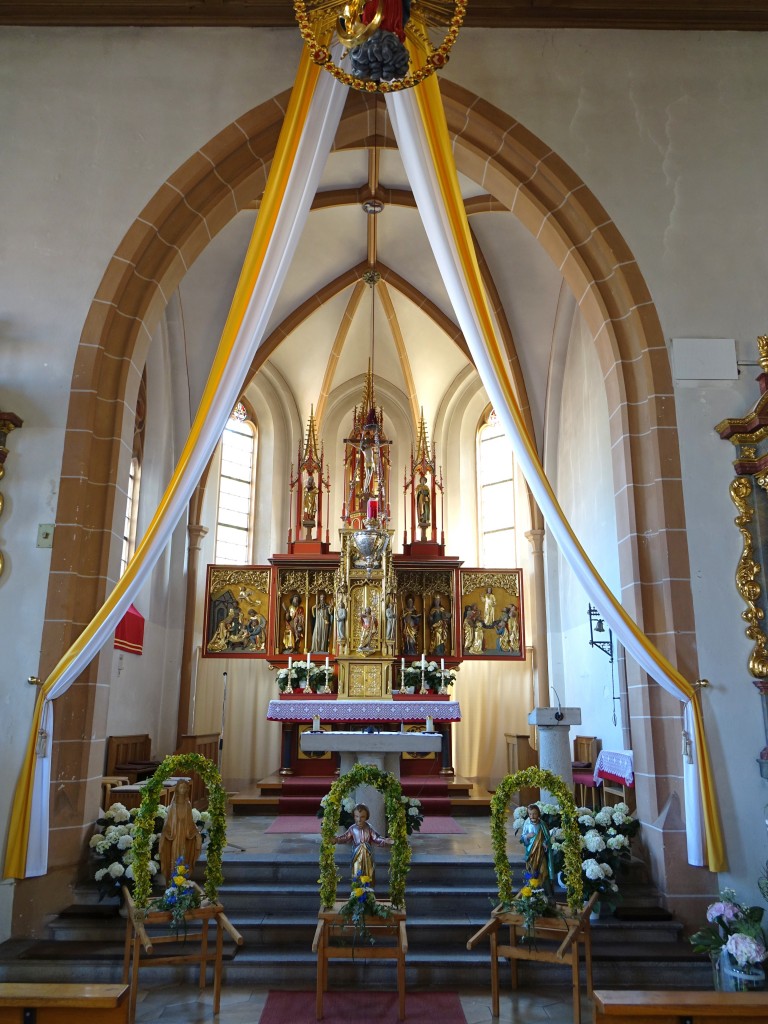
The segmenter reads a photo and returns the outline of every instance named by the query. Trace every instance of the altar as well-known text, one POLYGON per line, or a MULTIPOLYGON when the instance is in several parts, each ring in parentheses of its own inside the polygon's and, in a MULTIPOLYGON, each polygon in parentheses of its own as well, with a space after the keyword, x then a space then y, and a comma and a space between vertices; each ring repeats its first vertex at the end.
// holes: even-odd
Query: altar
POLYGON ((317 700, 299 698, 269 700, 267 720, 282 723, 283 730, 280 774, 293 775, 297 768, 297 750, 307 754, 329 751, 338 753, 341 759, 340 771, 347 771, 343 741, 330 738, 354 736, 367 742, 377 740, 380 752, 389 744, 388 763, 377 765, 399 777, 401 754, 435 753, 438 757, 440 774, 453 775, 451 748, 451 724, 461 720, 460 703, 449 699, 437 699, 433 698, 382 701, 329 699, 317 700), (323 743, 314 733, 306 731, 307 725, 316 728, 325 727, 323 743), (349 731, 350 726, 373 728, 375 732, 349 731), (406 726, 422 726, 425 731, 404 731, 406 726), (417 742, 427 736, 428 742, 417 742))
MULTIPOLYGON (((383 732, 341 731, 327 732, 320 731, 304 732, 301 736, 301 747, 305 752, 320 751, 334 751, 340 754, 340 774, 344 775, 356 764, 372 765, 400 779, 400 758, 403 753, 419 753, 438 752, 442 745, 442 737, 433 731, 415 732, 383 732)), ((370 786, 359 786, 355 792, 355 803, 365 803, 369 810, 371 820, 383 831, 386 820, 383 795, 375 788, 370 786)))

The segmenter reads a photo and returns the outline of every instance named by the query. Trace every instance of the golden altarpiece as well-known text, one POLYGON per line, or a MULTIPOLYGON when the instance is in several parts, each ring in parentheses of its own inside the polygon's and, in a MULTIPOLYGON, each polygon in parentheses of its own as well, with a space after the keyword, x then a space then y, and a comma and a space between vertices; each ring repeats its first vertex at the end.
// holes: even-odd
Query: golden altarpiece
MULTIPOLYGON (((390 527, 393 444, 388 435, 383 409, 376 404, 373 374, 369 368, 343 449, 343 489, 337 551, 331 550, 328 527, 330 516, 329 476, 313 413, 290 473, 291 521, 285 552, 274 554, 265 566, 208 566, 203 653, 206 657, 264 658, 276 670, 283 700, 362 702, 355 710, 353 722, 381 721, 381 702, 416 700, 398 714, 398 722, 427 718, 425 700, 449 702, 435 705, 434 722, 452 706, 446 689, 453 672, 465 659, 524 660, 522 577, 519 569, 465 569, 459 559, 445 554, 443 478, 422 415, 403 481, 404 536, 402 553, 393 553, 394 530, 390 527)), ((318 702, 294 721, 312 721, 318 713, 326 722, 330 709, 318 702)), ((291 758, 284 749, 283 771, 291 758)))

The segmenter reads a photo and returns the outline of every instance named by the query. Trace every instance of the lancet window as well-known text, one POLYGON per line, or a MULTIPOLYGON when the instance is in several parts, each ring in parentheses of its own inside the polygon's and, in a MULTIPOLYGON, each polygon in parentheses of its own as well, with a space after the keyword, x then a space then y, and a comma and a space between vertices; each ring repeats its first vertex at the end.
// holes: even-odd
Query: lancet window
POLYGON ((222 564, 248 564, 251 560, 253 533, 253 515, 256 457, 256 427, 243 403, 238 402, 222 435, 219 486, 216 527, 215 556, 216 562, 222 564))

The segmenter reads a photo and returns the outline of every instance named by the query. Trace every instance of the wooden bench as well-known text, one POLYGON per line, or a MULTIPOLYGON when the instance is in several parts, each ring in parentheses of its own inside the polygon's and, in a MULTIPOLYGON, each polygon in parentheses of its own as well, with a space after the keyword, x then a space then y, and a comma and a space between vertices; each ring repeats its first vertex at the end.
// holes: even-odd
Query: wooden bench
POLYGON ((742 1024, 746 1022, 765 1022, 768 1018, 768 992, 735 992, 660 990, 629 990, 623 991, 595 990, 593 994, 594 1024, 694 1024, 729 1024, 734 1020, 742 1024))
POLYGON ((132 735, 108 736, 106 762, 104 777, 119 776, 126 776, 131 784, 148 777, 154 773, 160 762, 151 758, 151 737, 147 734, 136 734, 132 735))
POLYGON ((129 1011, 128 986, 119 984, 74 984, 29 982, 31 983, 0 983, 0 1024, 88 1024, 127 1024, 129 1011))

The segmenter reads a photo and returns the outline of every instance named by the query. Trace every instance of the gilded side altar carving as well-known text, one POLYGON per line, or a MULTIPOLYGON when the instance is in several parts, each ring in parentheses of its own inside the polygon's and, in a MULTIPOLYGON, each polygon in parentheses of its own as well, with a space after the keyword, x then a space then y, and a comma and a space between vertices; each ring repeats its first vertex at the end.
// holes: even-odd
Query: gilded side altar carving
POLYGON ((270 602, 270 569, 263 567, 236 568, 211 566, 209 570, 205 619, 205 654, 226 656, 235 655, 266 655, 268 617, 270 602))
MULTIPOLYGON (((730 495, 739 513, 734 521, 742 536, 743 546, 735 575, 736 589, 748 606, 741 616, 748 624, 745 634, 754 644, 748 663, 750 673, 759 680, 768 677, 768 638, 760 627, 765 614, 757 604, 763 591, 757 578, 763 571, 761 565, 753 557, 754 547, 751 533, 749 527, 754 517, 754 511, 750 504, 749 500, 753 493, 753 488, 749 477, 739 476, 730 485, 730 495)), ((765 487, 766 478, 764 474, 759 482, 760 486, 765 487)))

